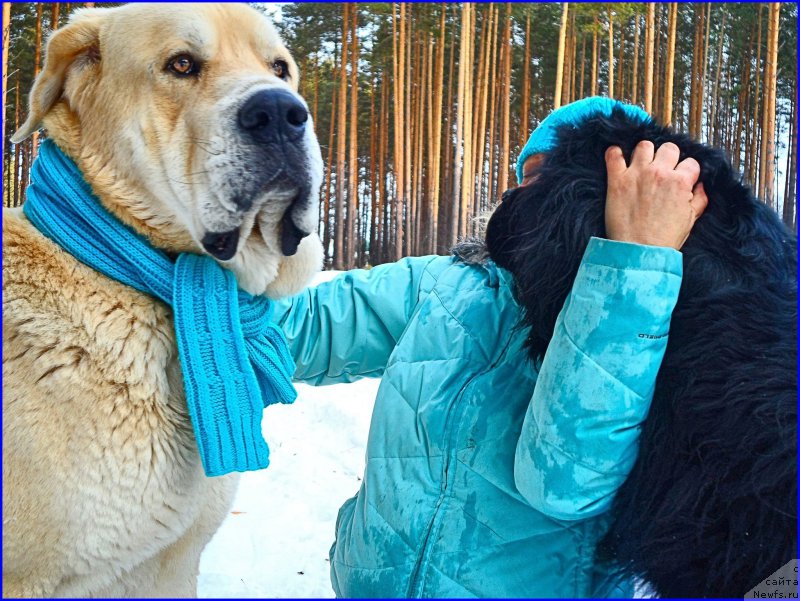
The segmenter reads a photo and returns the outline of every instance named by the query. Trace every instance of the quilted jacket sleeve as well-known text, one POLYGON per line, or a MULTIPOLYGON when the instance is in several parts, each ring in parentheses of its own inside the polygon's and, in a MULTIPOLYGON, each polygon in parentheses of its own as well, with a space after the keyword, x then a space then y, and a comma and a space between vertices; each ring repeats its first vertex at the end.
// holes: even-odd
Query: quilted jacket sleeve
POLYGON ((677 250, 591 238, 572 289, 557 320, 524 422, 515 457, 515 481, 519 491, 533 507, 552 517, 565 520, 576 520, 596 515, 608 509, 614 495, 627 476, 637 456, 639 431, 653 396, 656 378, 666 347, 671 314, 677 300, 682 278, 682 255, 677 250))
POLYGON ((407 258, 397 262, 378 266, 369 270, 354 270, 343 273, 332 280, 308 289, 294 297, 276 301, 273 318, 284 331, 297 366, 294 379, 308 384, 319 385, 349 382, 365 377, 381 377, 388 359, 419 301, 421 284, 432 261, 450 260, 429 256, 407 258))

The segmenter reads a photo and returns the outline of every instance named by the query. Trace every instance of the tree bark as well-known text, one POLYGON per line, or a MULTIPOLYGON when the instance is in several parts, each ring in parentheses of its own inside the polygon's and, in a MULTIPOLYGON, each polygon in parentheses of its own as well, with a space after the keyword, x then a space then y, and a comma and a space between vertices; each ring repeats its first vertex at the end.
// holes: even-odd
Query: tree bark
POLYGON ((502 194, 508 187, 509 179, 509 171, 510 151, 509 140, 510 118, 511 72, 511 3, 506 3, 506 14, 505 31, 503 39, 503 45, 505 57, 503 101, 503 118, 501 126, 500 166, 499 170, 498 195, 502 194))
POLYGON ((676 1, 670 4, 669 17, 669 23, 668 46, 666 64, 665 84, 663 118, 663 122, 668 125, 672 124, 673 93, 676 37, 677 25, 677 13, 678 5, 676 1))
POLYGON ((352 21, 350 45, 351 51, 350 96, 350 118, 349 171, 349 203, 347 213, 347 240, 346 263, 348 268, 354 267, 355 263, 357 220, 360 202, 359 194, 358 151, 358 61, 358 38, 357 34, 358 22, 358 3, 351 3, 351 17, 352 21))
MULTIPOLYGON (((4 112, 6 107, 8 68, 8 62, 10 38, 10 26, 11 6, 10 2, 3 2, 2 31, 3 42, 2 57, 2 66, 3 78, 2 82, 3 110, 4 112)), ((2 144, 5 145, 5 118, 3 118, 2 133, 2 144)), ((5 156, 5 148, 3 148, 3 156, 5 156)))
POLYGON ((758 179, 759 173, 758 169, 760 152, 758 152, 759 108, 759 102, 762 95, 760 91, 761 85, 761 75, 762 71, 761 66, 762 14, 763 4, 759 4, 757 23, 757 40, 756 44, 757 52, 755 67, 756 77, 754 95, 754 108, 752 118, 752 127, 750 143, 750 151, 746 158, 749 163, 749 181, 758 195, 759 192, 758 179))
POLYGON ((634 46, 632 72, 631 101, 632 104, 636 104, 638 95, 638 81, 640 41, 640 17, 638 13, 634 13, 634 46))
POLYGON ((60 7, 60 3, 56 2, 51 4, 51 30, 54 31, 59 28, 60 7))
POLYGON ((564 55, 565 51, 566 34, 569 5, 569 2, 563 3, 561 21, 557 59, 557 67, 555 83, 554 102, 554 108, 558 109, 561 105, 561 98, 563 86, 564 55))
POLYGON ((440 38, 437 53, 437 61, 435 90, 434 127, 434 148, 432 160, 434 169, 432 180, 432 213, 431 252, 436 253, 438 248, 438 238, 440 203, 442 154, 441 149, 442 144, 443 114, 442 96, 440 92, 443 88, 444 74, 444 56, 446 41, 446 4, 442 2, 441 7, 440 38))
POLYGON ((644 90, 644 97, 645 111, 649 113, 653 112, 653 80, 654 58, 654 35, 655 3, 649 3, 647 12, 646 23, 645 75, 644 90))
MULTIPOLYGON (((526 143, 528 135, 530 106, 530 73, 531 51, 530 26, 530 12, 526 16, 525 50, 523 72, 522 95, 522 101, 520 117, 520 146, 522 147, 526 143)), ((581 76, 581 97, 583 94, 583 70, 581 76)), ((583 49, 585 54, 585 37, 583 49)), ((485 112, 485 105, 483 109, 485 112)))
POLYGON ((608 38, 609 42, 608 55, 608 98, 614 98, 614 59, 613 55, 614 43, 613 39, 614 33, 614 24, 612 8, 609 6, 607 10, 608 22, 608 38))
MULTIPOLYGON (((584 98, 585 70, 586 44, 586 36, 584 32, 581 37, 582 37, 581 64, 579 94, 579 98, 584 98)), ((526 138, 523 138, 523 145, 528 135, 527 127, 521 132, 526 138)))
POLYGON ((394 86, 395 115, 394 130, 394 177, 395 181, 394 214, 395 239, 394 260, 400 260, 403 255, 403 242, 404 234, 403 230, 404 188, 404 178, 405 170, 403 162, 404 154, 403 145, 404 141, 403 130, 405 126, 404 114, 404 96, 406 92, 404 87, 405 47, 405 9, 403 3, 398 3, 399 16, 395 18, 394 5, 393 3, 393 39, 396 43, 393 48, 394 86), (399 39, 395 32, 399 28, 399 39))
POLYGON ((592 68, 592 79, 591 92, 592 96, 596 96, 598 92, 598 33, 599 25, 596 13, 594 17, 593 29, 592 68))
POLYGON ((711 145, 719 145, 719 137, 717 131, 717 117, 719 101, 719 92, 720 76, 723 65, 723 45, 727 13, 724 2, 721 7, 723 13, 719 36, 715 72, 714 89, 711 104, 711 112, 709 120, 710 123, 708 140, 711 145))
POLYGON ((775 207, 775 200, 773 195, 775 164, 775 128, 776 106, 778 41, 780 10, 780 3, 769 4, 768 43, 766 58, 765 93, 764 120, 762 126, 762 134, 764 142, 762 156, 762 167, 764 172, 763 183, 763 198, 771 207, 775 207))
POLYGON ((347 148, 346 144, 347 124, 346 118, 347 110, 347 58, 349 54, 348 36, 350 3, 344 3, 343 6, 341 67, 339 87, 339 108, 337 135, 337 152, 335 212, 334 221, 335 225, 334 246, 334 269, 341 270, 346 268, 347 263, 344 240, 345 232, 345 217, 344 213, 346 188, 345 189, 346 153, 347 148))
POLYGON ((463 145, 464 137, 464 113, 466 93, 466 65, 468 54, 470 19, 469 18, 469 3, 463 3, 461 9, 461 36, 459 50, 456 120, 454 171, 453 187, 454 191, 452 202, 452 209, 448 246, 454 246, 459 235, 460 219, 460 208, 462 204, 462 183, 464 150, 463 145))

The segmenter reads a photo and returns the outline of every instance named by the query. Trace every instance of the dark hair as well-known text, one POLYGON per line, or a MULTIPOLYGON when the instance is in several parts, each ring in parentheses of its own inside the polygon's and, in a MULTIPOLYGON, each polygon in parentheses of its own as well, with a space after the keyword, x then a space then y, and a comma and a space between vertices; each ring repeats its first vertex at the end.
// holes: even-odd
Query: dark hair
POLYGON ((603 237, 606 176, 604 153, 611 144, 621 146, 627 159, 640 139, 652 140, 656 147, 668 141, 678 144, 682 159, 690 155, 698 161, 709 204, 683 248, 684 274, 678 302, 673 313, 669 340, 648 418, 642 426, 639 457, 627 481, 617 493, 611 513, 611 527, 598 548, 598 560, 616 563, 622 572, 649 580, 660 596, 741 596, 796 555, 797 443, 797 240, 772 210, 753 196, 722 152, 652 122, 639 124, 617 109, 610 117, 594 117, 577 128, 560 128, 556 148, 548 154, 535 183, 511 192, 489 220, 486 241, 491 258, 513 274, 532 359, 542 358, 590 237, 603 237))

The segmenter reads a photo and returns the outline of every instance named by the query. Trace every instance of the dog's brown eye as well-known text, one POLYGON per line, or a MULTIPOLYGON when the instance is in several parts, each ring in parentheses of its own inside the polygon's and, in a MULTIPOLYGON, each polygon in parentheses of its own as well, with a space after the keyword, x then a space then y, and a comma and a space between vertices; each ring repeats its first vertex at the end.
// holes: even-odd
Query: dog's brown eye
POLYGON ((276 75, 280 78, 284 80, 288 78, 289 74, 289 68, 287 62, 283 60, 278 59, 273 62, 271 66, 276 75))
POLYGON ((199 71, 199 64, 190 55, 182 54, 169 59, 167 68, 176 75, 183 76, 196 75, 199 71))

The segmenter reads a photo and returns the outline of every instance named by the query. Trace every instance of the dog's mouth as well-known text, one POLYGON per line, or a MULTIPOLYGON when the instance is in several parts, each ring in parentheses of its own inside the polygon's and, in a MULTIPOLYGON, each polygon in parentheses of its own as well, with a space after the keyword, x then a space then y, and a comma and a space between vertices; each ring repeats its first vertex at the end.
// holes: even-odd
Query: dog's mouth
POLYGON ((232 259, 237 250, 240 233, 240 228, 236 228, 226 232, 207 232, 202 239, 203 248, 211 255, 219 260, 226 261, 232 259))
MULTIPOLYGON (((303 206, 307 199, 307 190, 302 186, 293 197, 281 219, 280 228, 280 248, 283 255, 288 257, 295 255, 302 240, 311 233, 296 225, 295 218, 298 209, 303 206)), ((220 232, 206 232, 201 242, 205 251, 218 260, 223 261, 231 260, 237 252, 240 236, 241 228, 237 227, 228 231, 220 232)), ((263 236, 258 219, 256 219, 252 234, 263 236)))
POLYGON ((311 233, 298 227, 295 221, 295 214, 299 208, 307 201, 307 191, 305 187, 301 187, 292 199, 290 204, 283 216, 281 222, 281 251, 283 255, 288 257, 296 254, 299 245, 303 238, 311 233))

